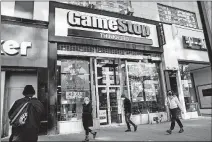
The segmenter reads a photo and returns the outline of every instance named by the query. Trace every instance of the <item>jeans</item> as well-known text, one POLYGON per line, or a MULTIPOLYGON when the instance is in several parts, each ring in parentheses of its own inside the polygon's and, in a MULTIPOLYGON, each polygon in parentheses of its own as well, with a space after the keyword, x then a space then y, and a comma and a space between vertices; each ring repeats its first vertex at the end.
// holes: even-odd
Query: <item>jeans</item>
POLYGON ((134 129, 136 125, 130 120, 131 113, 125 113, 125 120, 129 131, 130 129, 131 131, 130 124, 134 126, 134 129))
POLYGON ((175 120, 177 122, 180 128, 183 128, 183 126, 178 116, 178 108, 173 108, 175 109, 170 109, 171 117, 171 125, 170 130, 173 130, 175 126, 175 120))

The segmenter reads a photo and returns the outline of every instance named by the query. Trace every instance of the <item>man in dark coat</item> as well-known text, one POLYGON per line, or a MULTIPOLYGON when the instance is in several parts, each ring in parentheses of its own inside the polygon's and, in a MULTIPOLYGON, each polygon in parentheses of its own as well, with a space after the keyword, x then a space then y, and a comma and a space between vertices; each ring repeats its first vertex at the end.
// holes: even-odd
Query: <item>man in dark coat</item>
POLYGON ((41 118, 44 112, 44 108, 41 102, 36 98, 32 98, 33 95, 35 95, 35 91, 32 85, 26 85, 24 89, 23 94, 25 97, 20 99, 16 101, 15 102, 11 109, 10 109, 8 113, 9 117, 14 111, 18 111, 15 109, 17 108, 21 105, 27 102, 29 102, 28 113, 28 117, 25 124, 21 126, 16 127, 12 127, 12 133, 10 137, 9 142, 20 141, 37 142, 41 118))
POLYGON ((90 99, 87 97, 85 97, 84 100, 83 109, 82 118, 83 126, 85 131, 86 137, 85 136, 85 141, 89 141, 89 131, 92 135, 93 133, 93 138, 95 138, 97 133, 98 132, 93 132, 89 127, 93 126, 93 122, 92 111, 92 106, 90 102, 90 99))
POLYGON ((123 95, 120 97, 124 99, 124 103, 123 101, 124 105, 125 116, 125 120, 128 128, 125 132, 130 132, 131 131, 130 124, 134 126, 134 131, 137 131, 137 126, 130 120, 131 114, 131 103, 129 99, 124 95, 123 95))

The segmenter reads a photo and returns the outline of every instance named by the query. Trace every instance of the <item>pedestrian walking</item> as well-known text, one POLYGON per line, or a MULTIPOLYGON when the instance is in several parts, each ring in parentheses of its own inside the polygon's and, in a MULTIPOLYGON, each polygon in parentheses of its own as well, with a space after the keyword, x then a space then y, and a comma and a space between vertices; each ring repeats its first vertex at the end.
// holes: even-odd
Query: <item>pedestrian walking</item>
POLYGON ((179 118, 179 113, 181 112, 179 112, 181 109, 182 115, 184 113, 181 105, 178 98, 177 97, 173 92, 173 90, 172 92, 171 90, 167 92, 168 96, 167 101, 168 106, 170 110, 171 118, 171 124, 170 129, 166 131, 166 132, 170 134, 172 133, 172 129, 173 131, 175 126, 175 121, 177 122, 180 128, 179 134, 180 133, 184 132, 183 126, 179 118))
POLYGON ((83 141, 89 141, 89 132, 92 134, 94 139, 95 139, 97 132, 93 132, 89 127, 93 126, 92 110, 92 106, 90 102, 90 99, 87 97, 85 97, 84 100, 83 108, 82 119, 83 125, 85 132, 85 140, 83 141))
POLYGON ((125 119, 127 126, 128 129, 124 132, 130 132, 131 130, 130 124, 134 126, 134 131, 137 131, 137 126, 130 120, 131 114, 131 103, 129 99, 124 95, 122 95, 121 98, 125 100, 123 100, 124 102, 124 107, 125 115, 125 119))
POLYGON ((33 142, 37 142, 38 138, 39 129, 40 125, 40 122, 44 112, 44 108, 42 104, 37 98, 33 98, 34 94, 35 96, 35 91, 32 85, 26 85, 22 93, 25 97, 20 99, 16 101, 9 111, 8 114, 8 115, 10 119, 10 123, 12 126, 12 133, 9 139, 9 142, 20 141, 33 142))

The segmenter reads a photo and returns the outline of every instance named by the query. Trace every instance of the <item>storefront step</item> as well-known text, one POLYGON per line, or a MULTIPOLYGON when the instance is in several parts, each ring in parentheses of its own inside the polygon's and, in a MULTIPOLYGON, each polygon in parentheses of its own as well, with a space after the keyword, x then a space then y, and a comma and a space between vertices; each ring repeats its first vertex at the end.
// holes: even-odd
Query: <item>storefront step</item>
POLYGON ((153 113, 145 114, 132 115, 132 120, 136 125, 145 124, 152 124, 157 123, 158 120, 159 124, 161 122, 166 122, 168 120, 167 113, 165 112, 161 112, 157 113, 153 113))

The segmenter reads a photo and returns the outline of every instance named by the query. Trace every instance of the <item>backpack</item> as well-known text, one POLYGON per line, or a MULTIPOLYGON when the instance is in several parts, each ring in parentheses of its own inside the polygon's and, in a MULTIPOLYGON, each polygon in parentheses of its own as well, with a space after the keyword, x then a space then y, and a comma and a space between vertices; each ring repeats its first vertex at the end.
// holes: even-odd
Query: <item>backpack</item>
POLYGON ((9 122, 11 126, 16 127, 22 126, 26 124, 28 117, 28 112, 29 102, 25 102, 27 103, 24 103, 18 107, 17 108, 13 113, 9 116, 10 122, 9 122))

